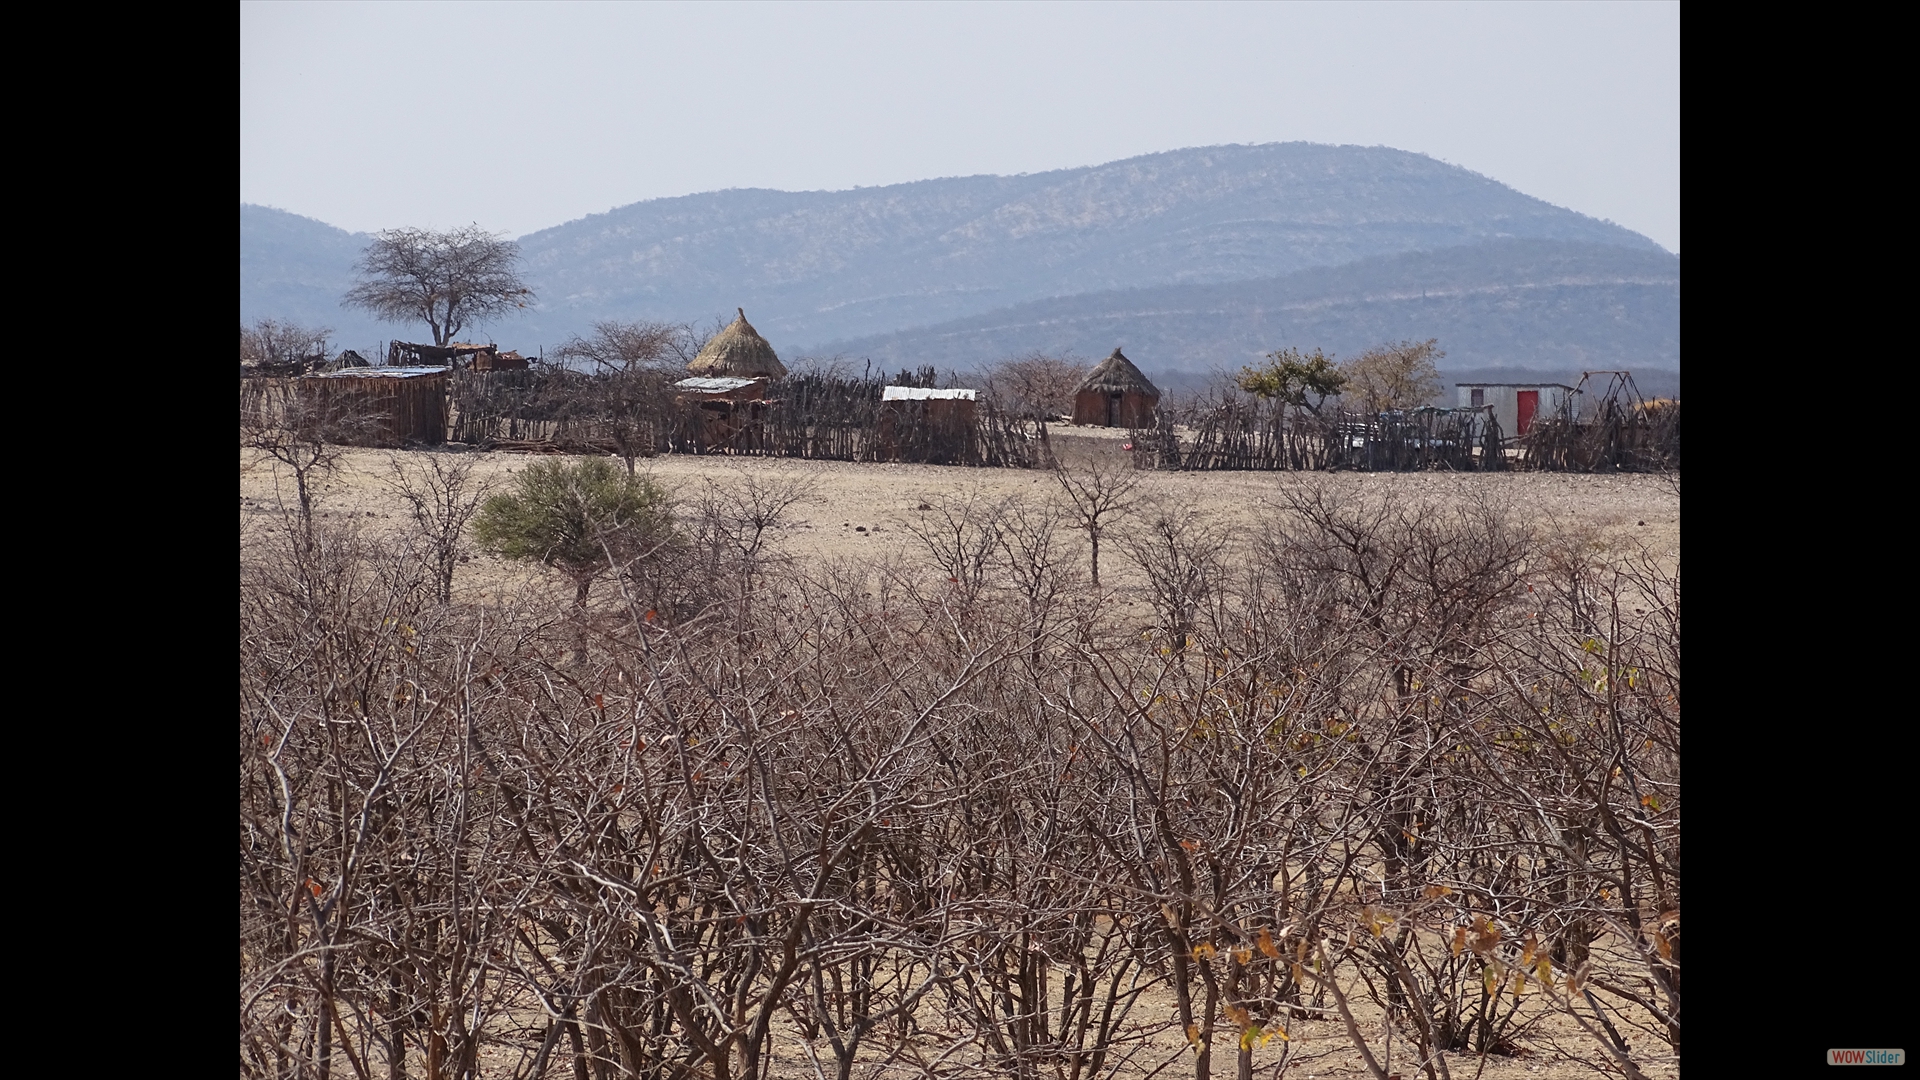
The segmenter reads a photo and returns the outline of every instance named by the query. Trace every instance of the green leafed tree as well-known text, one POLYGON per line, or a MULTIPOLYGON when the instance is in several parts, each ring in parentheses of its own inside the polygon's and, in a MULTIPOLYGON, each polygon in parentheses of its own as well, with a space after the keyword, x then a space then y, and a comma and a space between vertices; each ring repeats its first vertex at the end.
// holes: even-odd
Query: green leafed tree
POLYGON ((1261 397, 1303 407, 1317 413, 1327 398, 1338 396, 1346 386, 1347 376, 1317 347, 1310 356, 1296 348, 1290 347, 1268 354, 1265 365, 1243 368, 1237 383, 1241 389, 1261 397))
POLYGON ((518 476, 512 490, 489 498, 473 521, 474 538, 486 552, 512 560, 534 560, 559 571, 575 583, 575 606, 584 609, 593 580, 611 567, 646 558, 671 545, 676 535, 669 492, 648 478, 630 475, 608 458, 589 458, 572 462, 543 461, 530 464, 518 476))

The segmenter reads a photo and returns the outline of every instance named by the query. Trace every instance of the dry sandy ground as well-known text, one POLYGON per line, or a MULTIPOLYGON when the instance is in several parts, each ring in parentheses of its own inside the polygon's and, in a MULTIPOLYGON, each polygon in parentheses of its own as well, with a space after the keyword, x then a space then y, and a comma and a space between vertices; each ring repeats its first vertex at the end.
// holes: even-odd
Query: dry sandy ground
MULTIPOLYGON (((1451 1080, 1557 1080, 1621 1074, 1597 1069, 1592 1062, 1601 1052, 1576 1024, 1553 1008, 1538 987, 1529 987, 1519 1014, 1532 1020, 1522 1038, 1529 1046, 1517 1056, 1446 1052, 1434 1063, 1435 1073, 1451 1080)), ((1286 1023, 1287 1041, 1274 1038, 1253 1053, 1254 1080, 1370 1080, 1373 1076, 1338 1018, 1323 1020, 1293 1019, 1286 1023)), ((1426 1071, 1405 1031, 1397 1027, 1389 1044, 1380 1021, 1381 1011, 1366 1000, 1358 982, 1346 988, 1358 1027, 1377 1063, 1396 1080, 1423 1080, 1426 1071)), ((792 1022, 783 1018, 774 1023, 770 1073, 777 1080, 825 1080, 835 1074, 832 1050, 824 1036, 809 1047, 792 1022)), ((1197 1055, 1171 1028, 1156 1035, 1113 1074, 1120 1080, 1187 1080, 1194 1075, 1197 1055)), ((1636 1066, 1651 1080, 1678 1080, 1679 1060, 1649 1033, 1628 1027, 1624 1032, 1636 1066)), ((862 1051, 854 1072, 855 1080, 926 1080, 928 1073, 906 1058, 884 1063, 886 1039, 876 1036, 862 1051)), ((535 1050, 545 1016, 529 1010, 524 1017, 527 1047, 522 1050, 496 1044, 481 1051, 482 1076, 508 1076, 535 1050)), ((935 1009, 922 1009, 913 1045, 924 1061, 932 1062, 951 1052, 965 1025, 944 1023, 935 1009)), ((1235 1076, 1237 1036, 1224 1021, 1216 1032, 1209 1074, 1218 1080, 1235 1076)), ((1140 998, 1131 1019, 1157 1027, 1176 1013, 1171 993, 1157 987, 1140 998)), ((974 1065, 979 1055, 969 1046, 948 1061, 974 1065)), ((1041 1080, 1065 1080, 1064 1065, 1057 1074, 1043 1066, 1041 1080)), ((1334 1003, 1323 1002, 1331 1017, 1334 1003)))
MULTIPOLYGON (((1218 473, 1148 474, 1144 482, 1155 492, 1192 501, 1203 513, 1250 532, 1272 511, 1273 500, 1290 484, 1335 483, 1364 496, 1441 504, 1481 496, 1505 502, 1514 516, 1546 526, 1584 530, 1599 544, 1625 549, 1642 546, 1672 564, 1680 555, 1678 483, 1651 475, 1497 474, 1360 474, 1218 473)), ((842 558, 873 564, 914 562, 918 545, 906 527, 929 498, 975 490, 990 498, 1047 496, 1054 482, 1046 472, 742 458, 668 456, 642 462, 641 467, 663 485, 685 497, 707 482, 735 486, 745 477, 788 478, 807 483, 810 497, 795 508, 777 540, 781 550, 801 561, 842 558)), ((376 534, 406 529, 403 506, 381 482, 395 456, 403 462, 416 455, 367 450, 349 452, 340 473, 325 485, 316 502, 325 520, 352 520, 376 534)), ((1367 1077, 1368 1072, 1337 1023, 1301 1021, 1292 1026, 1296 1040, 1283 1067, 1277 1041, 1259 1052, 1255 1076, 1263 1080, 1367 1077)), ((1541 1030, 1551 1034, 1531 1056, 1512 1058, 1448 1055, 1455 1080, 1532 1080, 1595 1075, 1592 1069, 1552 1052, 1553 1042, 1584 1056, 1596 1052, 1589 1039, 1563 1017, 1547 1018, 1541 1030)), ((295 499, 290 476, 242 450, 240 496, 243 523, 267 523, 295 499)), ((520 587, 562 587, 537 568, 509 566, 476 554, 457 584, 468 598, 483 600, 520 587)), ((1124 434, 1062 432, 1052 433, 1056 451, 1070 464, 1101 456, 1119 462, 1124 434)), ((524 455, 465 453, 480 476, 502 485, 534 459, 524 455)), ((1654 1077, 1678 1076, 1677 1061, 1654 1052, 1649 1035, 1631 1036, 1639 1066, 1654 1077)), ((774 1069, 785 1080, 806 1080, 816 1075, 802 1048, 789 1040, 774 1069)), ((1192 1054, 1170 1045, 1171 1062, 1159 1077, 1192 1076, 1192 1054)), ((1117 550, 1103 558, 1103 572, 1124 590, 1128 571, 1117 550)), ((1231 1045, 1215 1053, 1214 1076, 1233 1074, 1231 1045)), ((1363 1026, 1377 1050, 1381 1033, 1377 1014, 1362 1013, 1363 1026)), ((1410 1080, 1423 1072, 1396 1052, 1393 1071, 1410 1080)), ((898 1066, 877 1077, 913 1075, 898 1066)), ((824 1044, 818 1049, 829 1071, 832 1057, 824 1044)), ((492 1066, 509 1071, 513 1062, 504 1058, 492 1066)))
MULTIPOLYGON (((1325 474, 1214 472, 1145 474, 1146 489, 1183 500, 1247 536, 1272 514, 1274 500, 1289 485, 1333 483, 1363 496, 1441 504, 1479 497, 1504 502, 1514 516, 1546 527, 1587 531, 1597 543, 1620 549, 1644 546, 1668 562, 1678 561, 1680 517, 1677 484, 1659 476, 1526 473, 1325 474)), ((640 468, 682 498, 694 494, 707 482, 731 486, 748 477, 792 479, 808 486, 809 498, 794 507, 775 540, 781 550, 799 560, 914 561, 918 545, 906 527, 930 498, 974 491, 993 500, 1010 496, 1047 497, 1055 490, 1046 471, 672 455, 641 461, 640 468)), ((407 459, 414 454, 356 449, 315 501, 323 518, 351 518, 374 533, 405 529, 403 506, 381 482, 391 458, 407 459)), ((240 488, 242 521, 264 521, 295 501, 290 475, 242 450, 240 488)), ((504 566, 477 554, 460 580, 461 591, 479 600, 511 584, 539 581, 538 571, 504 566)), ((1057 451, 1070 465, 1097 456, 1120 462, 1122 434, 1059 432, 1052 436, 1057 451)), ((511 482, 514 472, 537 458, 507 453, 465 453, 478 475, 500 485, 511 482)), ((1103 547, 1102 572, 1124 586, 1128 571, 1116 547, 1103 547)))
MULTIPOLYGON (((1254 1052, 1254 1080, 1369 1080, 1373 1075, 1349 1042, 1340 1023, 1297 1021, 1289 1024, 1290 1046, 1276 1039, 1254 1052)), ((1516 1057, 1454 1053, 1442 1054, 1448 1080, 1557 1080, 1620 1075, 1618 1071, 1607 1072, 1544 1047, 1516 1057)), ((771 1072, 775 1080, 826 1080, 834 1075, 833 1051, 824 1038, 818 1039, 810 1054, 801 1039, 776 1037, 771 1072)), ((1118 1072, 1124 1080, 1191 1080, 1198 1055, 1166 1038, 1118 1072)), ((1393 1080, 1424 1080, 1426 1072, 1398 1031, 1388 1057, 1379 1023, 1361 1018, 1359 1024, 1375 1057, 1393 1080)), ((1671 1055, 1650 1055, 1639 1050, 1646 1036, 1628 1036, 1636 1067, 1652 1080, 1678 1080, 1678 1061, 1671 1055)), ((1570 1022, 1554 1017, 1537 1029, 1577 1056, 1597 1056, 1591 1042, 1570 1022)), ((481 1076, 509 1076, 532 1053, 492 1045, 481 1052, 481 1076)), ((855 1080, 925 1080, 928 1074, 904 1059, 889 1066, 855 1064, 855 1080)), ((1209 1072, 1215 1080, 1228 1080, 1235 1075, 1234 1034, 1217 1034, 1209 1072)), ((940 1035, 927 1035, 914 1040, 924 1060, 934 1061, 951 1047, 940 1035)), ((568 1075, 563 1064, 549 1075, 568 1075)), ((1042 1080, 1052 1080, 1052 1073, 1042 1070, 1042 1080)), ((529 1030, 539 1029, 530 1015, 529 1030)))

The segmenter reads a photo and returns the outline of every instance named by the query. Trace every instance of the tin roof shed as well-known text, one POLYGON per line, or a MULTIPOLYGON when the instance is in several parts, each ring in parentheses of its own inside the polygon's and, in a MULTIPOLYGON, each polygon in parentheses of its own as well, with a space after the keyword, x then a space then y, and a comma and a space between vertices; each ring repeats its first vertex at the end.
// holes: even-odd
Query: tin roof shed
POLYGON ((722 393, 737 390, 766 381, 760 378, 718 377, 690 377, 674 383, 675 388, 686 391, 713 393, 722 393))
POLYGON ((918 387, 888 386, 883 389, 882 401, 976 400, 977 391, 970 389, 938 389, 918 387))
POLYGON ((446 374, 447 369, 443 367, 370 367, 346 368, 330 372, 314 374, 306 377, 317 379, 412 379, 446 374))

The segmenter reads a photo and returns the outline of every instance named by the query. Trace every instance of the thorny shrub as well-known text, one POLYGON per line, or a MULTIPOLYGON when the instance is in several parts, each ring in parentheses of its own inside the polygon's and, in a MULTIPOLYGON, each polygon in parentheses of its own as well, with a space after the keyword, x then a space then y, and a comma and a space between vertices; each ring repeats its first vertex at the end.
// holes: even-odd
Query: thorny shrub
POLYGON ((240 741, 241 1073, 252 1076, 769 1078, 781 1041, 839 1080, 873 1064, 921 1075, 1088 1080, 1186 1065, 1206 1080, 1221 1056, 1246 1080, 1258 1060, 1284 1074, 1299 1019, 1336 1022, 1380 1077, 1396 1065, 1446 1078, 1447 1052, 1514 1053, 1556 1012, 1592 1036, 1584 1055, 1597 1069, 1638 1076, 1652 1040, 1678 1053, 1680 1024, 1679 582, 1677 571, 1522 529, 1488 504, 1408 511, 1309 482, 1290 489, 1260 536, 1232 536, 1170 504, 1153 505, 1119 533, 1153 603, 1092 586, 1069 507, 957 497, 930 507, 916 534, 944 571, 931 580, 871 567, 770 563, 765 535, 796 491, 701 496, 682 550, 709 586, 665 619, 642 571, 618 576, 623 617, 600 614, 588 639, 567 600, 441 604, 432 561, 325 526, 243 536, 240 741), (1361 1000, 1384 1012, 1384 1029, 1355 1021, 1361 1000))

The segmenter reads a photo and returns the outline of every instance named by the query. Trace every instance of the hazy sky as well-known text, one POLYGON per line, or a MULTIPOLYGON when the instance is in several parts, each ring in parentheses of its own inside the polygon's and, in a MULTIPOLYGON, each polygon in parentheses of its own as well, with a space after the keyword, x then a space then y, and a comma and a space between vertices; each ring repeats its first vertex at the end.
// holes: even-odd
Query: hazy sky
POLYGON ((1678 3, 1323 4, 1209 3, 303 3, 241 3, 240 197, 356 230, 473 223, 514 236, 641 200, 726 188, 841 189, 957 175, 1031 173, 1192 146, 1290 141, 1388 146, 1435 156, 1547 201, 1638 230, 1677 253, 1680 239, 1678 3))

